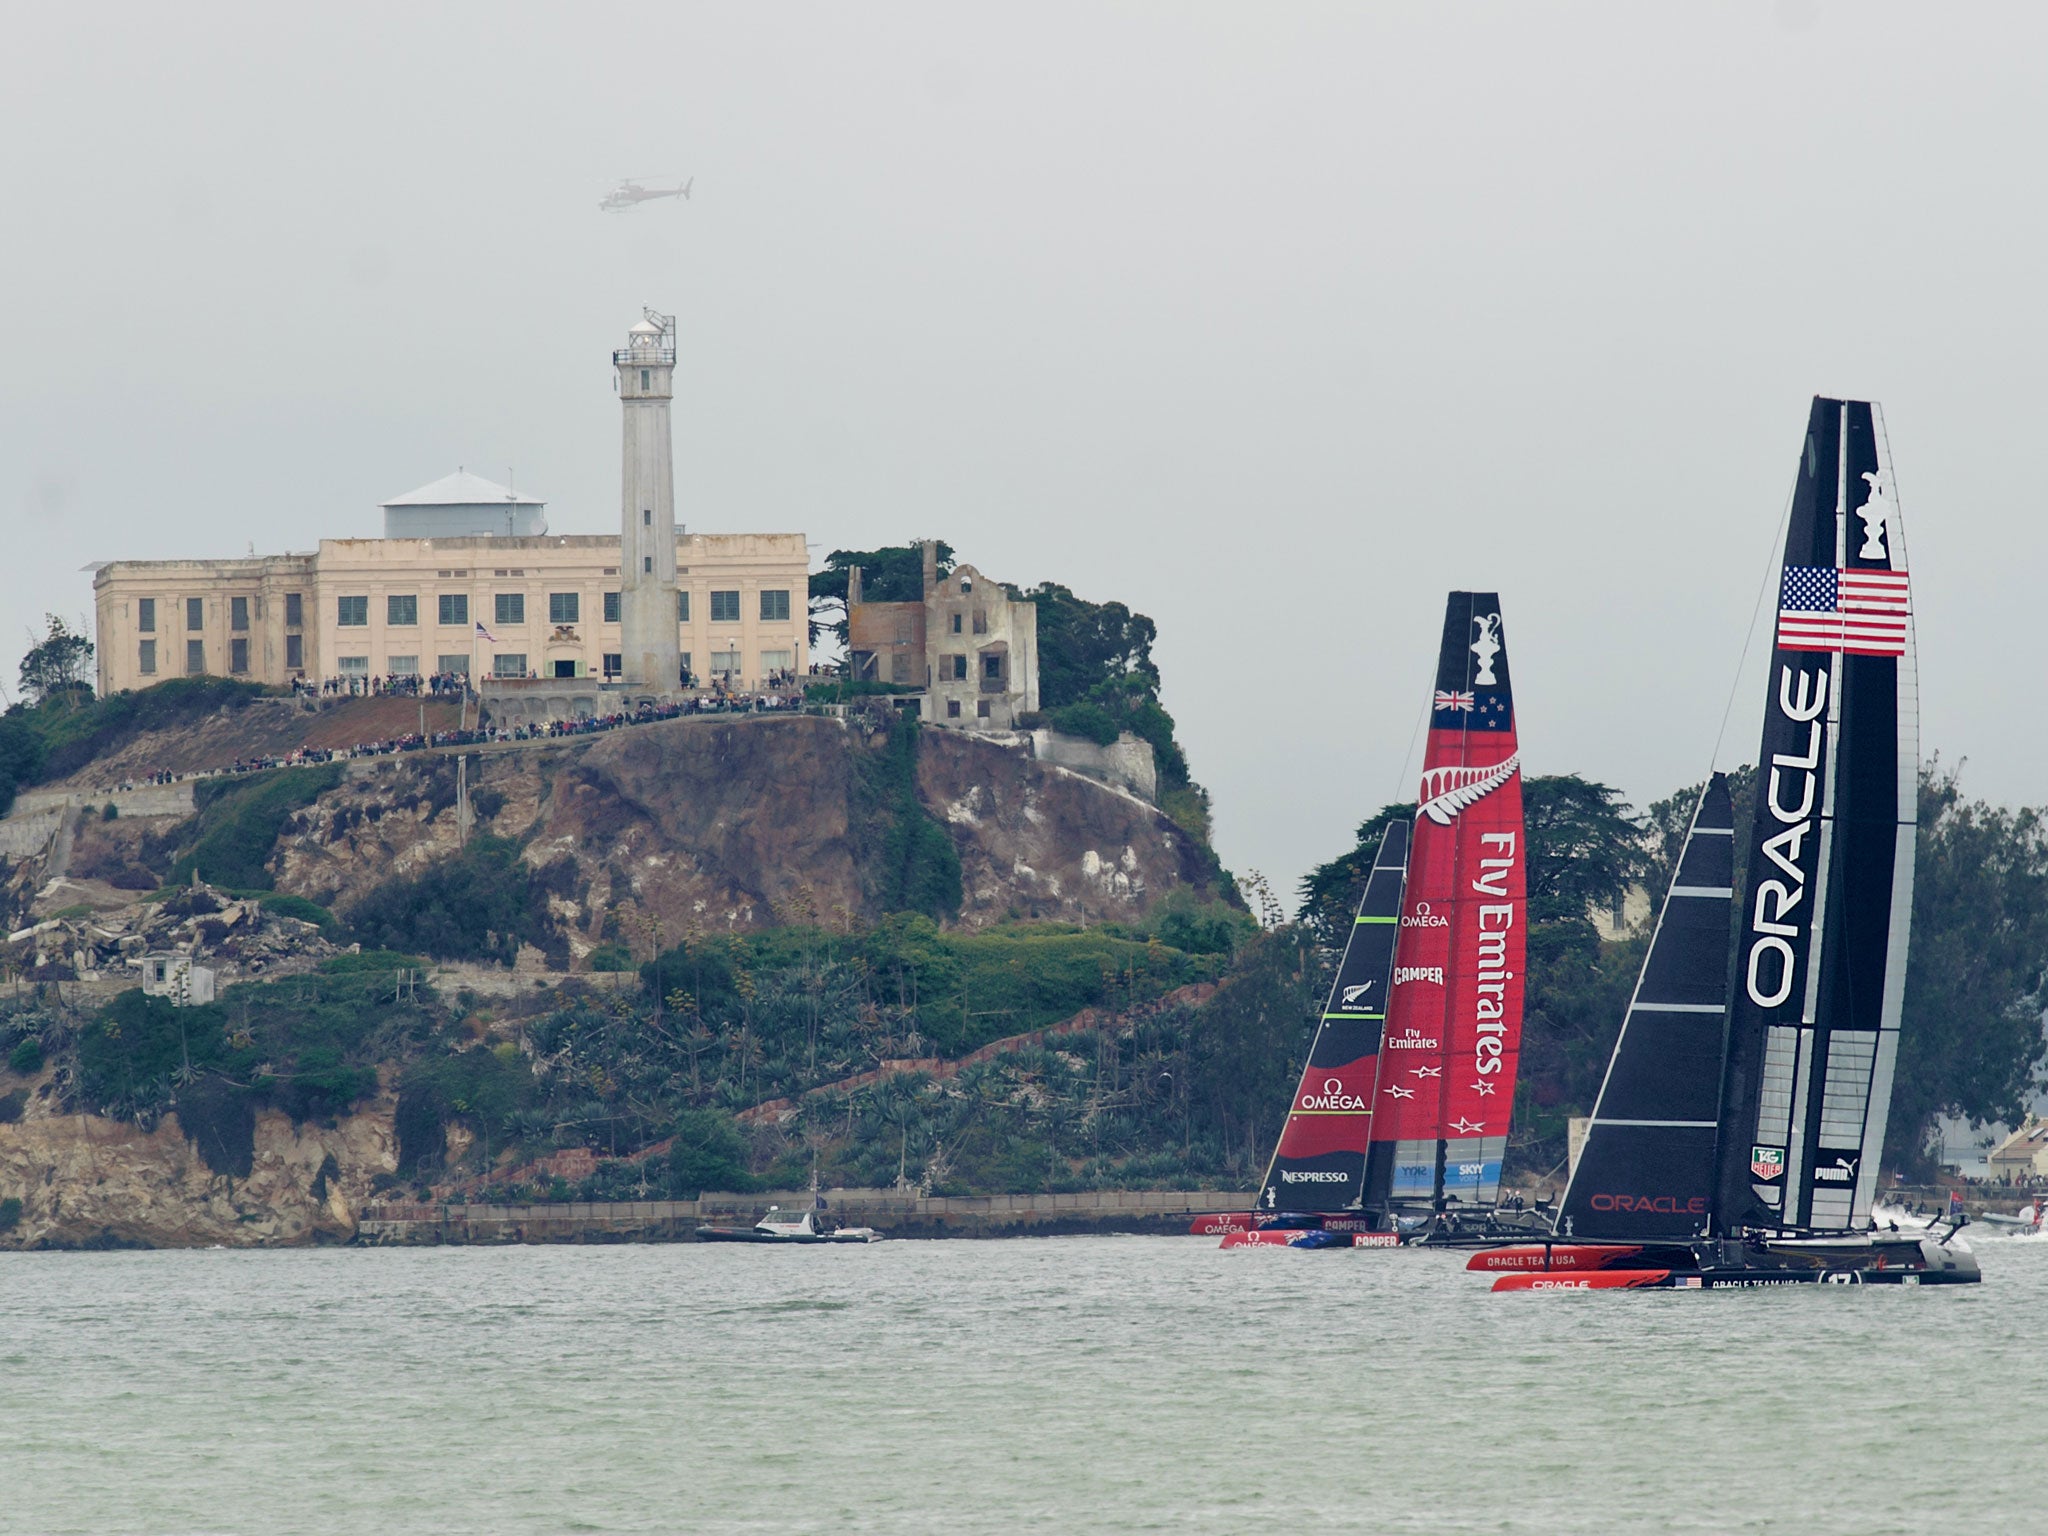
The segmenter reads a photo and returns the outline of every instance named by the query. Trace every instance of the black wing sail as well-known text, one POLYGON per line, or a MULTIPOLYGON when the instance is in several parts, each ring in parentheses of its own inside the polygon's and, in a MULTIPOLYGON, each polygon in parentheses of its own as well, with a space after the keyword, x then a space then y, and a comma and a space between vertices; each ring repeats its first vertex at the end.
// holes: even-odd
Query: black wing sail
POLYGON ((1698 1236, 1707 1228, 1713 1188, 1717 1114, 1727 1003, 1727 967, 1732 889, 1733 817, 1726 776, 1715 773, 1700 798, 1599 1095, 1584 1146, 1559 1209, 1559 1232, 1576 1237, 1683 1240, 1698 1236))
POLYGON ((1257 1206, 1263 1211, 1328 1212, 1385 1209, 1392 1168, 1392 1144, 1372 1144, 1372 1110, 1406 871, 1410 826, 1402 819, 1387 828, 1367 881, 1299 1085, 1263 1183, 1257 1206))
POLYGON ((1917 685, 1905 548, 1879 416, 1868 402, 1814 400, 1788 528, 1743 904, 1739 911, 1715 1205, 1717 1230, 1846 1231, 1866 1226, 1889 1107, 1907 960, 1917 815, 1918 739, 1917 685))

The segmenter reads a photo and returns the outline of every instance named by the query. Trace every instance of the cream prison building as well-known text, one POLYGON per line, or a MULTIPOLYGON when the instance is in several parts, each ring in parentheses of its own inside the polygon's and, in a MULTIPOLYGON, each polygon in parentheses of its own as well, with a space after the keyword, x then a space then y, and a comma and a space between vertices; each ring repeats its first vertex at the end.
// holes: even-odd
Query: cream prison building
POLYGON ((625 416, 620 534, 550 534, 542 502, 464 471, 383 504, 384 538, 322 539, 316 552, 223 560, 113 561, 94 566, 99 687, 103 693, 142 688, 172 676, 223 675, 281 687, 293 681, 460 673, 496 682, 492 694, 517 695, 519 681, 550 698, 548 713, 584 713, 611 706, 604 695, 616 690, 636 698, 673 695, 682 678, 752 689, 808 667, 808 554, 802 533, 691 534, 674 522, 668 412, 674 345, 673 318, 649 314, 613 357, 625 416))

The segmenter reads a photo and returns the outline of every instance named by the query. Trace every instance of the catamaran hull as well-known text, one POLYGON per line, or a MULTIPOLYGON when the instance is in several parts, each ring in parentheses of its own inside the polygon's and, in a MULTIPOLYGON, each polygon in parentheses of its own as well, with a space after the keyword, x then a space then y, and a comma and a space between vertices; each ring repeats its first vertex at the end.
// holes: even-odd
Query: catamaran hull
POLYGON ((1404 1234, 1383 1232, 1343 1232, 1324 1229, 1261 1229, 1249 1231, 1225 1232, 1219 1246, 1223 1248, 1276 1247, 1300 1249, 1389 1248, 1404 1246, 1408 1240, 1404 1234))
POLYGON ((1499 1248, 1476 1254, 1466 1268, 1495 1275, 1493 1291, 1758 1288, 1805 1284, 1888 1285, 1971 1284, 1982 1279, 1974 1255, 1964 1246, 1927 1239, 1826 1239, 1754 1244, 1635 1244, 1559 1243, 1499 1248))

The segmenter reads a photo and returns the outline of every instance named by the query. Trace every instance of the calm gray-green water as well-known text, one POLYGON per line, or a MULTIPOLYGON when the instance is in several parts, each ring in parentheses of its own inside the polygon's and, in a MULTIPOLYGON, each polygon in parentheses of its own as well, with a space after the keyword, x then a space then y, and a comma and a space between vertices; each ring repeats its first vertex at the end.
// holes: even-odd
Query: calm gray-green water
POLYGON ((1977 1240, 1986 1283, 1970 1289, 1806 1288, 1771 1292, 1493 1296, 1454 1254, 1219 1250, 1210 1239, 1105 1237, 774 1250, 723 1246, 0 1255, 0 1531, 352 1532, 1241 1530, 1249 1526, 1416 1532, 2047 1530, 2048 1242, 1977 1240))

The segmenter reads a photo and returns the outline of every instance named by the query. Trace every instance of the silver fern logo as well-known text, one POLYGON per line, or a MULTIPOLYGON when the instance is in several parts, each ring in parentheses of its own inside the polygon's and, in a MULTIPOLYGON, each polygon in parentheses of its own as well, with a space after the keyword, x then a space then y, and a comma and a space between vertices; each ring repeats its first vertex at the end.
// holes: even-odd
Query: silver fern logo
POLYGON ((1487 768, 1443 767, 1425 771, 1421 780, 1418 815, 1446 827, 1464 810, 1511 780, 1519 768, 1519 751, 1500 763, 1487 768))

